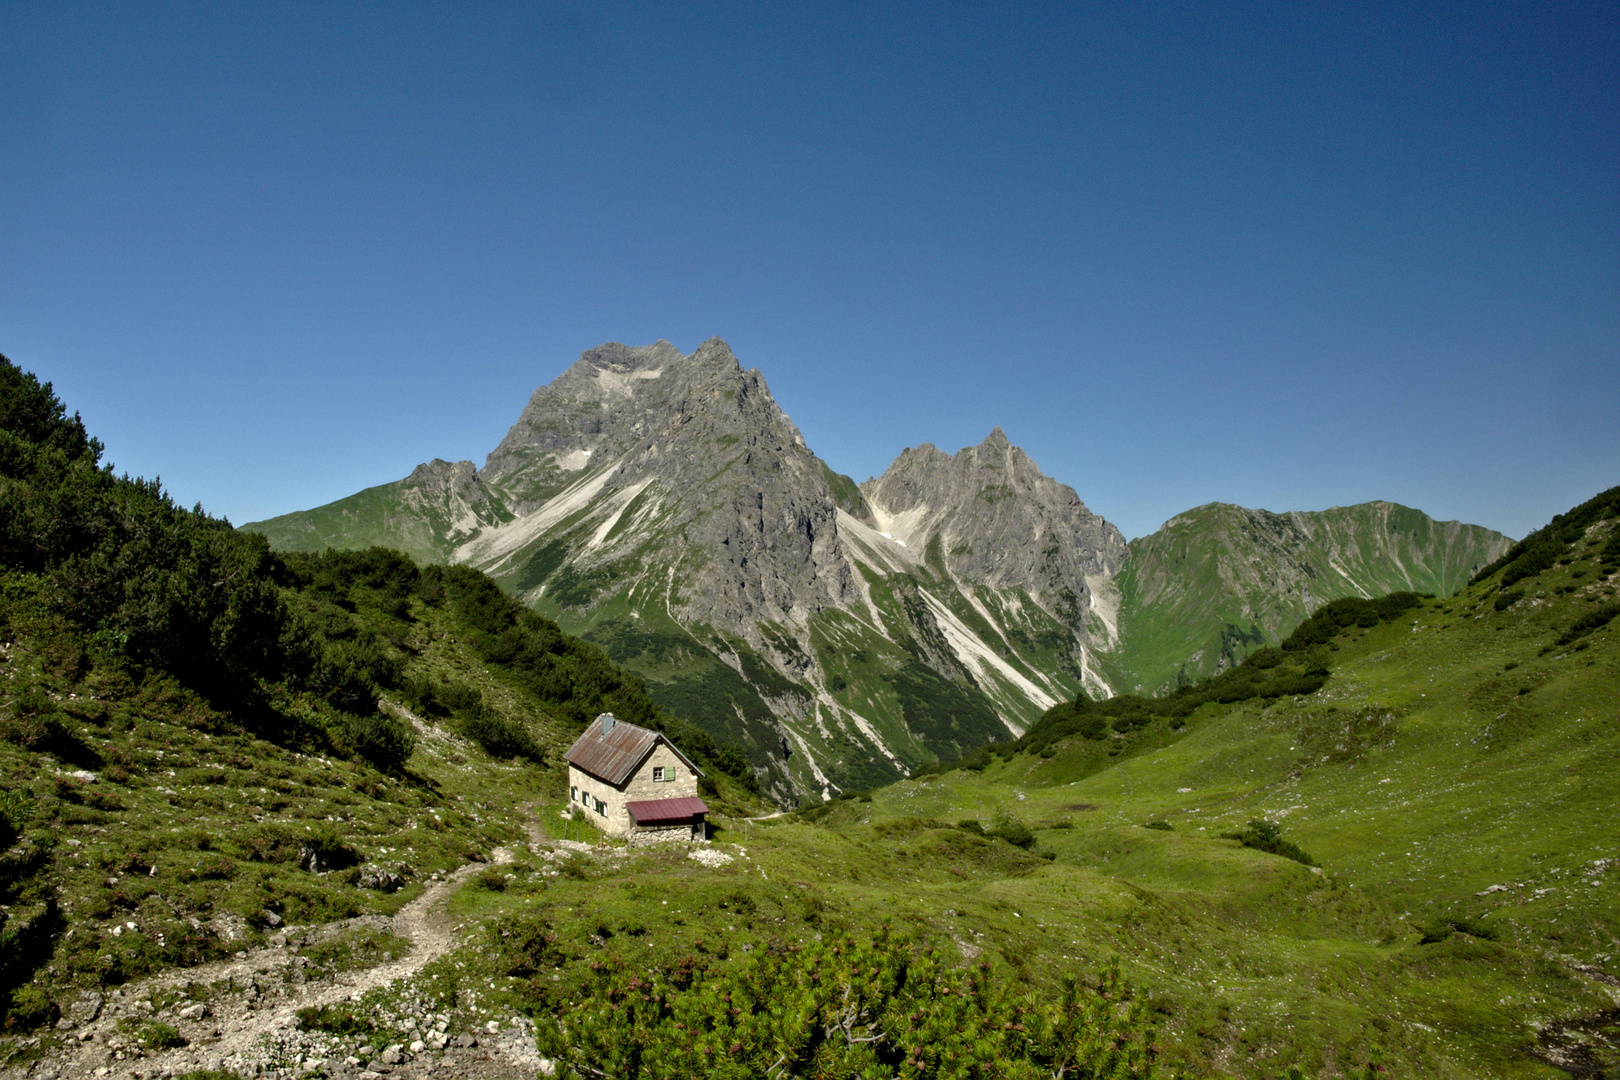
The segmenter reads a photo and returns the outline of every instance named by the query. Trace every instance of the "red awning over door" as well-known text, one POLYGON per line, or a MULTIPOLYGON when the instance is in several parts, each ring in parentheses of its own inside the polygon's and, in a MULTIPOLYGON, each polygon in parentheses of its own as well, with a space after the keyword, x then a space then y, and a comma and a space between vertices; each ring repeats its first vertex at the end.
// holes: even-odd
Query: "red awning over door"
POLYGON ((707 807, 701 798, 693 796, 658 800, 632 801, 627 804, 627 808, 633 819, 639 825, 662 824, 690 821, 707 813, 707 807))

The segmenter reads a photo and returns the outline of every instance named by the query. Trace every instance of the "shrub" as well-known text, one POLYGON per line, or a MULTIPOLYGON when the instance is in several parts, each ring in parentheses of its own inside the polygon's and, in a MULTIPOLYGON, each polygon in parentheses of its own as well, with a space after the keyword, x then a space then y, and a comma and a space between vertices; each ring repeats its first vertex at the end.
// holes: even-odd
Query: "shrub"
POLYGON ((1032 849, 1037 841, 1034 834, 1026 823, 1017 817, 1005 812, 997 813, 994 824, 989 834, 1001 839, 1017 847, 1027 850, 1032 849))
POLYGON ((399 772, 414 752, 415 733, 408 723, 393 716, 378 712, 365 715, 341 713, 334 734, 340 746, 385 772, 399 772))
POLYGON ((540 1052, 559 1061, 559 1071, 634 1079, 657 1076, 969 1076, 993 1069, 996 1076, 1156 1077, 1156 1041, 1147 1014, 1113 968, 1093 985, 1069 976, 1055 992, 1036 994, 1019 981, 998 978, 988 963, 966 970, 953 966, 942 954, 882 931, 869 940, 845 939, 791 946, 780 943, 719 969, 690 961, 664 972, 639 970, 617 960, 595 964, 588 984, 559 1005, 559 1023, 536 1026, 540 1052))
POLYGON ((444 718, 458 712, 470 712, 482 707, 482 699, 478 691, 461 683, 453 681, 440 681, 429 678, 408 677, 402 684, 402 689, 417 711, 444 718))
POLYGON ((504 758, 522 757, 538 763, 544 763, 544 752, 526 726, 520 722, 503 716, 486 706, 482 705, 461 718, 458 726, 462 733, 477 743, 493 757, 504 758))
POLYGON ((560 965, 567 958, 557 944, 558 938, 548 923, 539 917, 524 915, 507 915, 489 924, 485 936, 493 952, 496 969, 505 975, 522 977, 534 975, 560 965))
POLYGON ((1504 611, 1523 598, 1523 590, 1505 590, 1498 593, 1493 602, 1493 606, 1496 611, 1504 611))
POLYGON ((17 838, 31 815, 33 800, 26 791, 0 791, 0 853, 9 848, 17 838))
POLYGON ((1145 823, 1144 827, 1150 829, 1162 831, 1173 831, 1172 825, 1166 821, 1160 820, 1145 823))
POLYGON ((322 823, 305 832, 282 826, 267 826, 243 830, 234 838, 244 857, 253 862, 292 863, 312 871, 345 869, 358 863, 361 857, 355 849, 346 844, 330 824, 322 823))
POLYGON ((356 1012, 351 1004, 342 1003, 315 1007, 305 1007, 296 1012, 297 1024, 300 1030, 324 1032, 341 1036, 369 1037, 377 1031, 373 1023, 356 1012))
POLYGON ((1436 918, 1425 925, 1420 931, 1420 944, 1431 944, 1445 941, 1454 933, 1460 933, 1484 940, 1495 941, 1499 938, 1495 928, 1485 925, 1476 920, 1464 918, 1436 918))
POLYGON ((1284 641, 1281 648, 1284 652, 1293 652, 1328 643, 1340 631, 1352 625, 1367 628, 1398 617, 1423 602, 1425 596, 1412 592, 1398 592, 1370 600, 1353 597, 1340 598, 1322 606, 1284 641))
POLYGON ((174 1049, 187 1045, 187 1041, 174 1026, 164 1022, 152 1020, 145 1023, 138 1031, 137 1038, 142 1046, 155 1050, 174 1049))
POLYGON ((1612 530, 1599 556, 1601 563, 1606 567, 1612 569, 1620 567, 1620 525, 1612 530))
POLYGON ((1558 639, 1557 645, 1566 645, 1606 625, 1620 615, 1620 603, 1611 603, 1584 614, 1573 622, 1568 631, 1558 639))
POLYGON ((1221 838, 1238 840, 1243 846, 1284 857, 1308 866, 1319 865, 1312 857, 1295 844, 1281 837, 1279 827, 1273 822, 1261 819, 1252 819, 1242 831, 1221 833, 1221 838))
POLYGON ((409 953, 411 944, 409 939, 398 937, 388 932, 372 929, 342 931, 303 950, 303 955, 310 963, 309 974, 329 975, 338 972, 364 969, 401 958, 409 953))
POLYGON ((31 1030, 54 1022, 60 1015, 58 1007, 39 986, 30 984, 16 987, 11 990, 9 1000, 0 998, 0 1031, 10 1032, 31 1030))
MULTIPOLYGON (((1544 570, 1565 554, 1569 546, 1581 538, 1590 525, 1602 520, 1620 517, 1620 486, 1605 491, 1565 513, 1555 516, 1549 524, 1529 534, 1512 546, 1503 556, 1481 569, 1470 581, 1471 586, 1482 581, 1503 570, 1502 587, 1544 570)), ((1605 547, 1604 558, 1608 559, 1610 548, 1605 547)))

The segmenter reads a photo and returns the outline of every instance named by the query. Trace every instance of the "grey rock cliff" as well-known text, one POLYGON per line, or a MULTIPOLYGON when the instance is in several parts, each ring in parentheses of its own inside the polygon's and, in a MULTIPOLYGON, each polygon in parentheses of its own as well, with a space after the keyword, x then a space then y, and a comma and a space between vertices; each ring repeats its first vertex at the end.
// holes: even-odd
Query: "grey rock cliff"
MULTIPOLYGON (((655 558, 672 568, 671 612, 684 622, 701 622, 755 639, 759 619, 801 624, 815 610, 848 604, 855 594, 849 564, 839 551, 835 504, 824 465, 808 450, 798 429, 778 406, 757 369, 744 371, 725 342, 714 337, 686 356, 665 341, 644 348, 610 344, 588 351, 556 381, 536 391, 519 419, 487 461, 480 477, 507 493, 519 517, 550 500, 584 474, 612 470, 603 491, 646 490, 659 510, 642 518, 660 539, 655 558)), ((586 563, 610 564, 617 553, 611 547, 578 553, 586 563)))
POLYGON ((997 426, 982 443, 950 456, 929 444, 905 450, 882 476, 862 484, 862 492, 884 531, 890 532, 931 563, 939 562, 957 579, 1001 589, 1025 589, 1068 625, 1081 633, 1093 598, 1088 578, 1111 577, 1122 566, 1127 544, 1117 528, 1089 510, 1072 488, 1046 476, 997 426))

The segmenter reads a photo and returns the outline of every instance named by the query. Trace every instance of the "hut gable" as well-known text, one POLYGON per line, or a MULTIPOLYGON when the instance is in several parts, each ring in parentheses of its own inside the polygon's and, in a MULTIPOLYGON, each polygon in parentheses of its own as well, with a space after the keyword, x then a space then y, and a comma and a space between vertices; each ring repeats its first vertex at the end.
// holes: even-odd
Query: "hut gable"
POLYGON ((704 773, 662 734, 618 720, 609 713, 598 716, 564 755, 569 765, 570 801, 607 834, 635 840, 705 838, 707 808, 697 794, 697 779, 704 773))
POLYGON ((570 765, 615 786, 623 785, 661 742, 697 776, 705 775, 662 734, 616 719, 610 713, 600 715, 572 745, 564 756, 570 765))

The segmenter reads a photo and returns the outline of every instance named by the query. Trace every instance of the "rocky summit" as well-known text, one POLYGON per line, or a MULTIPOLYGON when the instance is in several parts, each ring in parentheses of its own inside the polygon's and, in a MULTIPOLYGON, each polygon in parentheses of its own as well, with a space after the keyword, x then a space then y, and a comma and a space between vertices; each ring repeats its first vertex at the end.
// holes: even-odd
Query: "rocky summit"
POLYGON ((779 801, 866 787, 1026 731, 1048 709, 1081 693, 1155 692, 1231 665, 1252 649, 1276 642, 1326 600, 1408 589, 1446 594, 1509 546, 1507 537, 1386 503, 1284 515, 1215 505, 1184 513, 1153 535, 1131 543, 996 429, 980 444, 950 455, 929 444, 905 450, 882 476, 858 485, 817 458, 756 370, 747 370, 717 337, 686 355, 665 340, 642 348, 610 343, 591 350, 532 398, 483 466, 432 461, 405 478, 321 507, 243 526, 287 551, 391 545, 425 562, 467 563, 641 676, 660 705, 742 749, 779 801))

